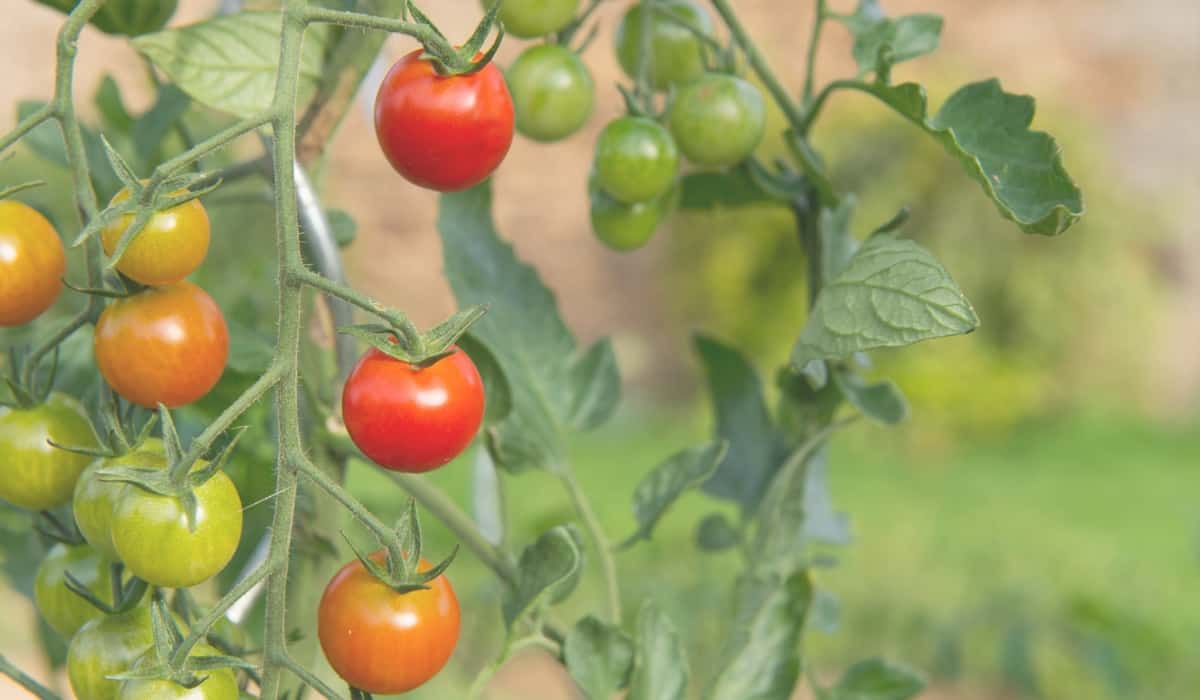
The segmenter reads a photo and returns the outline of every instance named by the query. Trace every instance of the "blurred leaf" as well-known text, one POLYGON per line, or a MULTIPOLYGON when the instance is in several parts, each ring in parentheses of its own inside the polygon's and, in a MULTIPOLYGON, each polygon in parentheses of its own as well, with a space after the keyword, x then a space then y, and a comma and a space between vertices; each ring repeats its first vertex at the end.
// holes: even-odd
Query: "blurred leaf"
POLYGON ((105 74, 95 95, 95 103, 102 117, 106 132, 128 133, 135 122, 125 106, 119 87, 111 75, 105 74))
POLYGON ((191 100, 184 92, 174 85, 166 84, 159 89, 155 104, 136 120, 133 132, 133 141, 136 154, 141 161, 148 164, 153 164, 158 160, 157 156, 161 151, 161 145, 165 137, 179 122, 191 104, 191 100))
POLYGON ((627 700, 683 700, 686 696, 690 670, 684 647, 677 631, 669 619, 657 607, 652 600, 646 599, 638 613, 637 626, 638 630, 634 669, 631 678, 627 700))
POLYGON ((881 659, 869 659, 855 664, 847 670, 837 685, 828 689, 818 689, 818 700, 907 700, 914 697, 924 689, 926 684, 924 679, 911 670, 881 659))
POLYGON ((855 39, 853 53, 859 68, 860 77, 876 69, 881 50, 886 46, 890 49, 887 53, 889 65, 901 62, 934 52, 938 48, 943 22, 941 16, 930 14, 916 14, 890 19, 885 16, 877 0, 861 0, 854 14, 843 16, 833 15, 850 30, 855 39))
POLYGON ((822 209, 819 218, 819 234, 821 238, 821 268, 822 280, 834 280, 844 271, 859 248, 859 242, 851 233, 849 229, 856 203, 855 198, 851 195, 844 197, 835 210, 822 209))
MULTIPOLYGON (((120 189, 121 183, 108 160, 102 140, 96 132, 86 127, 80 127, 84 141, 85 153, 91 168, 92 180, 101 201, 107 201, 120 189)), ((54 122, 45 122, 30 132, 23 140, 38 156, 54 164, 64 167, 68 166, 67 151, 59 128, 54 122)), ((18 119, 23 118, 41 108, 46 103, 33 101, 23 101, 18 104, 18 119)))
POLYGON ((590 700, 607 700, 617 691, 625 687, 628 683, 634 660, 634 645, 632 640, 620 629, 607 624, 590 615, 582 619, 568 632, 564 647, 564 658, 569 673, 590 700))
MULTIPOLYGON (((34 128, 22 139, 22 143, 28 146, 40 157, 50 162, 67 168, 68 163, 67 156, 60 129, 53 121, 47 121, 34 128)), ((46 103, 42 101, 22 101, 17 104, 17 121, 23 119, 40 110, 46 103)))
MULTIPOLYGON (((273 98, 280 46, 281 16, 276 12, 243 12, 238 14, 219 17, 180 28, 144 35, 133 40, 134 47, 192 98, 212 108, 242 117, 251 117, 268 109, 273 98)), ((314 91, 322 73, 326 31, 315 25, 306 32, 300 58, 299 86, 301 103, 314 91)))
POLYGON ((341 209, 327 209, 326 214, 329 222, 338 248, 345 248, 355 241, 357 233, 357 224, 351 214, 341 209))
POLYGON ((703 335, 696 335, 693 341, 706 374, 716 419, 715 436, 728 442, 728 449, 723 460, 703 488, 709 494, 737 502, 745 513, 751 513, 757 508, 767 484, 782 460, 784 451, 781 437, 769 414, 758 375, 746 359, 736 349, 703 335))
POLYGON ((638 524, 638 530, 625 540, 621 547, 627 547, 643 539, 649 540, 657 523, 684 492, 701 484, 712 474, 726 453, 728 445, 725 441, 715 441, 680 451, 657 466, 640 481, 633 495, 634 514, 638 524))
POLYGON ((504 505, 500 489, 499 475, 487 449, 482 446, 475 450, 472 462, 471 495, 474 519, 485 539, 494 544, 500 544, 504 538, 504 505))
POLYGON ((787 700, 792 697, 801 668, 800 645, 807 613, 813 598, 813 590, 807 572, 799 571, 783 579, 777 576, 765 578, 745 577, 739 580, 736 592, 736 621, 733 633, 727 641, 724 658, 729 659, 718 673, 705 697, 709 700, 787 700))
POLYGON ((492 221, 490 185, 485 184, 463 193, 442 195, 438 225, 442 237, 445 272, 459 305, 489 304, 489 313, 472 328, 472 334, 496 357, 510 388, 512 412, 489 432, 489 446, 498 465, 513 472, 531 468, 557 470, 566 460, 566 439, 574 415, 585 426, 606 415, 611 405, 615 371, 606 344, 595 346, 578 360, 576 341, 560 317, 554 296, 544 285, 534 269, 517 258, 510 245, 499 238, 492 221))
POLYGON ((845 358, 853 353, 885 347, 906 346, 923 340, 971 332, 979 325, 974 310, 946 271, 932 255, 912 241, 880 235, 865 242, 842 273, 823 288, 792 353, 792 364, 799 367, 814 359, 845 358))
POLYGON ((907 417, 909 409, 907 402, 897 386, 892 381, 884 381, 873 384, 867 384, 862 377, 853 372, 844 370, 833 373, 834 379, 843 396, 866 416, 888 425, 894 425, 901 422, 907 417))
POLYGON ((509 383, 494 354, 470 332, 459 337, 457 344, 472 360, 480 374, 484 384, 485 394, 485 407, 484 426, 491 426, 505 419, 512 409, 512 395, 509 383))
POLYGON ((828 458, 826 450, 820 450, 810 460, 806 470, 802 500, 802 530, 804 539, 808 541, 817 541, 838 545, 847 545, 853 540, 849 520, 845 513, 837 509, 833 501, 828 482, 828 458))
POLYGON ((248 326, 233 318, 228 318, 227 323, 229 334, 229 346, 228 367, 237 372, 248 375, 258 375, 267 369, 274 357, 274 350, 270 341, 248 326))
POLYGON ((705 551, 721 551, 735 547, 739 543, 740 537, 736 529, 723 514, 714 513, 707 516, 698 524, 696 532, 696 541, 698 546, 705 551))
POLYGON ((595 343, 571 365, 569 378, 573 395, 569 415, 569 423, 579 430, 589 430, 598 427, 609 420, 616 409, 620 399, 621 382, 614 352, 610 340, 606 338, 595 343))
POLYGON ((751 176, 742 167, 720 172, 702 172, 690 173, 682 178, 682 189, 681 208, 688 210, 702 210, 722 207, 733 208, 754 204, 771 203, 780 201, 761 188, 751 176))
POLYGON ((510 628, 519 619, 531 610, 549 602, 554 598, 562 596, 561 584, 577 578, 581 563, 581 552, 576 537, 566 527, 558 526, 545 533, 523 551, 518 565, 519 577, 516 585, 506 593, 503 608, 506 623, 510 628))

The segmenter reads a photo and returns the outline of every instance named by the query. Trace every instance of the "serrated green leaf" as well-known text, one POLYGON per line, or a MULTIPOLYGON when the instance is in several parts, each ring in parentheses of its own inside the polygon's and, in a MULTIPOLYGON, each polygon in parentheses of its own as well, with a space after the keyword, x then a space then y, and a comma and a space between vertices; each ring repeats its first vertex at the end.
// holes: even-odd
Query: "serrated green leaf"
POLYGON ((848 669, 836 686, 821 693, 823 700, 908 700, 919 694, 926 686, 925 680, 914 671, 882 659, 875 658, 858 662, 848 669))
MULTIPOLYGON (((134 46, 181 89, 197 101, 209 107, 243 117, 259 114, 268 109, 273 98, 280 50, 281 14, 276 12, 244 12, 233 15, 223 16, 183 27, 140 36, 133 40, 134 46)), ((300 59, 299 88, 302 102, 314 91, 322 73, 325 31, 318 25, 306 31, 300 59)))
POLYGON ((681 700, 685 698, 690 671, 688 662, 681 638, 671 621, 658 608, 652 600, 646 599, 639 612, 637 622, 637 647, 627 700, 681 700))
POLYGON ((727 451, 728 443, 720 440, 680 451, 658 465, 638 483, 633 496, 633 508, 639 529, 621 545, 626 547, 644 539, 649 540, 657 523, 684 492, 703 483, 715 470, 727 451))
POLYGON ((595 343, 574 362, 569 371, 569 380, 571 384, 572 398, 569 414, 569 423, 580 431, 590 430, 600 426, 609 420, 615 411, 620 400, 621 386, 620 375, 611 341, 606 338, 595 343))
POLYGON ((510 627, 526 613, 562 595, 563 585, 577 578, 581 566, 582 554, 576 537, 566 527, 558 526, 545 533, 523 551, 518 566, 519 576, 516 585, 507 592, 502 606, 506 624, 510 627))
POLYGON ((835 16, 851 31, 855 39, 853 54, 861 76, 874 71, 881 51, 885 46, 889 48, 889 65, 901 62, 934 52, 938 48, 943 22, 941 16, 930 14, 913 14, 892 19, 885 17, 876 0, 862 0, 854 14, 843 17, 835 16))
POLYGON ((858 352, 887 347, 899 347, 930 339, 972 332, 978 325, 978 319, 970 304, 942 266, 931 254, 912 241, 876 235, 861 247, 842 274, 824 287, 792 352, 792 364, 799 368, 812 360, 842 358, 858 352))
POLYGON ((635 651, 633 641, 620 629, 607 624, 590 615, 579 621, 568 633, 564 646, 564 656, 567 669, 571 676, 584 692, 587 700, 609 700, 613 694, 627 685, 633 665, 635 651))
POLYGON ((719 672, 705 696, 707 700, 787 700, 792 697, 801 668, 800 643, 808 611, 813 597, 813 590, 806 572, 801 571, 784 578, 773 576, 760 578, 746 577, 739 580, 736 592, 736 622, 723 656, 728 660, 719 672))
POLYGON ((746 513, 752 513, 761 501, 764 489, 782 461, 786 448, 767 408, 760 379, 746 358, 734 348, 709 337, 698 335, 694 339, 694 345, 705 371, 715 416, 715 436, 728 442, 728 450, 713 475, 703 486, 704 491, 714 496, 738 502, 746 513))
POLYGON ((848 371, 836 372, 834 378, 842 395, 864 415, 887 425, 894 425, 903 421, 908 415, 909 407, 905 398, 897 386, 892 381, 884 381, 872 384, 868 384, 858 375, 848 371))
POLYGON ((723 514, 715 513, 707 516, 701 520, 696 529, 696 544, 705 551, 722 551, 737 546, 740 536, 736 529, 723 514))

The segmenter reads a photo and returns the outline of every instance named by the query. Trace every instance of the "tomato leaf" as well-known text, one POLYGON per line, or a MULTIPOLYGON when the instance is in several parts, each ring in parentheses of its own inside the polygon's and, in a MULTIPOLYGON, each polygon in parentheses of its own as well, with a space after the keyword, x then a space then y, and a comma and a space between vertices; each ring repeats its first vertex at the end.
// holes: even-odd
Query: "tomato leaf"
POLYGON ((836 209, 822 209, 819 216, 819 234, 821 238, 821 271, 823 280, 833 280, 844 271, 861 244, 850 232, 850 224, 856 203, 854 196, 845 196, 836 209))
POLYGON ((720 440, 679 451, 657 466, 643 478, 636 488, 633 497, 633 507, 639 529, 622 543, 622 548, 631 546, 641 540, 649 540, 657 523, 684 492, 701 484, 713 473, 727 452, 728 443, 720 440))
POLYGON ((726 653, 721 656, 728 660, 717 675, 705 696, 706 700, 787 700, 792 697, 800 671, 800 643, 808 611, 813 598, 813 590, 807 572, 799 571, 784 578, 776 574, 764 578, 748 576, 739 579, 735 593, 736 604, 734 629, 726 644, 726 653))
POLYGON ((728 442, 728 449, 713 475, 704 483, 703 490, 714 496, 737 502, 746 513, 752 513, 761 501, 765 487, 781 463, 784 455, 783 440, 768 411, 760 379, 746 358, 734 348, 706 336, 698 335, 694 338, 695 349, 705 370, 716 420, 715 436, 728 442))
POLYGON ((94 101, 100 113, 106 131, 124 133, 129 132, 134 122, 125 105, 119 86, 110 74, 105 74, 97 90, 94 101))
POLYGON ((834 380, 843 396, 866 416, 888 425, 894 425, 903 421, 908 415, 909 408, 907 402, 897 386, 891 380, 868 385, 861 376, 849 371, 839 371, 834 374, 834 380))
POLYGON ((534 269, 517 258, 510 244, 500 239, 491 218, 491 188, 485 184, 463 193, 442 195, 437 227, 442 235, 445 272, 459 305, 488 304, 490 313, 472 327, 472 335, 491 352, 506 377, 511 397, 511 412, 489 431, 488 444, 498 465, 513 472, 532 468, 558 470, 566 461, 565 438, 571 428, 589 427, 608 417, 619 390, 612 352, 605 342, 580 355, 573 335, 563 322, 553 294, 547 289, 534 269))
POLYGON ((502 607, 506 624, 511 628, 514 623, 530 611, 565 597, 577 582, 582 563, 582 551, 578 543, 578 537, 565 526, 557 526, 541 536, 523 551, 518 565, 519 577, 516 585, 507 591, 502 607))
POLYGON ((584 692, 586 698, 606 700, 628 685, 634 658, 634 643, 621 629, 607 624, 592 616, 582 618, 568 633, 564 647, 564 655, 567 668, 571 676, 584 692))
POLYGON ((340 209, 328 209, 326 213, 335 240, 339 248, 344 248, 353 243, 356 237, 358 228, 356 222, 350 213, 340 209))
POLYGON ((861 0, 854 14, 843 16, 833 15, 850 30, 854 38, 853 55, 858 66, 860 77, 876 70, 881 52, 885 51, 886 61, 888 66, 931 53, 938 48, 943 22, 941 16, 930 14, 913 14, 892 19, 885 17, 876 0, 861 0))
POLYGON ((926 681, 913 671, 885 660, 876 658, 858 662, 849 668, 834 687, 827 689, 816 688, 819 700, 908 700, 919 694, 926 687, 926 681))
POLYGON ((724 208, 733 208, 755 204, 778 203, 780 200, 762 188, 743 166, 732 170, 721 172, 702 172, 690 173, 682 178, 681 208, 688 210, 702 210, 724 208))
POLYGON ((681 700, 686 697, 690 669, 681 638, 671 621, 660 611, 652 600, 646 599, 639 612, 637 622, 638 631, 634 670, 631 677, 627 700, 681 700))
POLYGON ((697 545, 703 550, 711 552, 726 550, 737 546, 741 539, 737 530, 722 513, 713 513, 701 520, 697 527, 695 537, 697 545))
POLYGON ((842 358, 857 352, 886 347, 899 347, 934 338, 969 333, 978 326, 978 319, 973 309, 951 277, 932 255, 912 241, 880 235, 869 239, 859 250, 842 273, 824 287, 792 352, 791 360, 794 367, 802 367, 812 360, 842 358))
MULTIPOLYGON (((244 12, 233 15, 223 16, 183 27, 140 36, 133 40, 134 47, 172 80, 181 90, 208 107, 243 117, 248 117, 264 112, 273 98, 280 51, 281 15, 277 12, 244 12)), ((300 101, 305 101, 312 93, 322 75, 325 31, 318 25, 306 31, 300 59, 300 101)))
POLYGON ((458 339, 458 346, 469 356, 479 372, 484 383, 485 399, 484 426, 494 425, 507 417, 512 408, 512 395, 506 376, 494 354, 469 331, 458 339))
POLYGON ((156 162, 162 142, 171 129, 175 128, 191 104, 191 99, 184 92, 174 85, 168 84, 160 88, 154 105, 136 120, 132 130, 132 137, 135 150, 142 162, 149 163, 156 162))

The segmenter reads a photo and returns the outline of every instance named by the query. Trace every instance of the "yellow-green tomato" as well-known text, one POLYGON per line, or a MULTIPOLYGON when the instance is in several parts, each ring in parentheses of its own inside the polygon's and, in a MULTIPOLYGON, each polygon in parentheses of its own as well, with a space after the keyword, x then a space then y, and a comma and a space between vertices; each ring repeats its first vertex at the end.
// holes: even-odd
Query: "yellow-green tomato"
POLYGON ((44 403, 25 409, 0 406, 0 498, 16 506, 36 511, 48 509, 67 503, 71 498, 76 481, 93 457, 55 448, 51 442, 62 446, 95 448, 96 440, 82 405, 72 397, 53 392, 44 403))
POLYGON ((68 649, 67 666, 69 680, 77 700, 116 700, 122 681, 109 680, 108 676, 127 672, 153 646, 152 615, 148 606, 140 605, 127 612, 98 618, 83 625, 72 639, 68 649))
POLYGON ((735 76, 724 74, 709 74, 679 90, 672 100, 668 121, 671 133, 683 154, 693 164, 710 167, 728 167, 739 163, 752 154, 762 140, 765 127, 765 106, 761 93, 755 86, 735 76))
MULTIPOLYGON (((121 686, 116 700, 237 700, 240 693, 235 674, 231 668, 221 668, 214 670, 199 671, 198 675, 207 676, 201 684, 193 688, 189 689, 167 680, 127 680, 121 686)), ((191 657, 199 657, 220 655, 219 650, 204 644, 198 644, 192 652, 191 657)))
POLYGON ((111 560, 120 560, 112 539, 112 518, 119 496, 125 488, 126 483, 102 480, 97 474, 101 470, 119 467, 146 469, 163 469, 167 464, 162 440, 151 438, 130 453, 122 456, 96 460, 83 471, 76 484, 72 503, 76 524, 80 532, 91 546, 111 560))
POLYGON ((516 128, 523 135, 538 142, 553 142, 569 136, 584 125, 592 112, 594 104, 594 83, 588 68, 573 50, 557 44, 543 44, 530 47, 522 53, 507 71, 507 80, 513 99, 516 116, 516 128))
POLYGON ((34 585, 35 601, 39 612, 53 630, 65 639, 69 639, 87 622, 102 616, 103 612, 67 587, 66 576, 68 572, 102 602, 113 604, 112 589, 111 563, 87 544, 70 546, 60 543, 51 548, 40 564, 36 573, 34 585))
MULTIPOLYGON (((569 24, 575 16, 581 0, 502 0, 499 17, 507 33, 519 38, 529 39, 541 37, 558 32, 569 24)), ((485 9, 491 7, 497 0, 481 0, 481 4, 485 9)))
MULTIPOLYGON (((151 286, 169 285, 183 280, 201 264, 206 256, 210 241, 210 222, 205 209, 197 198, 176 206, 154 213, 144 227, 129 244, 116 266, 121 273, 141 284, 151 286)), ((113 255, 126 230, 136 217, 131 213, 122 216, 102 230, 101 239, 106 255, 113 255)), ((122 189, 109 204, 116 204, 129 199, 128 189, 122 189)))

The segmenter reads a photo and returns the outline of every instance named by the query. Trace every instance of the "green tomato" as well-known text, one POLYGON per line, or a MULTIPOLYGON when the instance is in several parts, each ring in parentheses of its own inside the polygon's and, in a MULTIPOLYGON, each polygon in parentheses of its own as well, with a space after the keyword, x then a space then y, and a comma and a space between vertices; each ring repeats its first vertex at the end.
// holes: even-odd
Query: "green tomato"
POLYGON ((563 139, 581 128, 590 116, 594 105, 594 83, 588 68, 574 51, 558 44, 543 44, 527 48, 506 72, 516 114, 516 129, 525 136, 538 142, 549 142, 563 139))
MULTIPOLYGON (((673 85, 682 85, 698 78, 705 72, 704 49, 702 42, 692 31, 667 17, 659 15, 651 23, 651 43, 649 79, 655 89, 664 90, 673 85)), ((622 18, 616 34, 616 50, 620 65, 630 78, 638 79, 643 51, 643 34, 646 23, 644 2, 631 6, 622 18)), ((685 0, 658 0, 656 15, 667 13, 704 35, 713 35, 713 26, 710 16, 696 3, 685 0)))
POLYGON ((598 239, 612 250, 629 251, 640 248, 646 244, 678 204, 680 189, 677 185, 665 195, 650 201, 627 204, 614 199, 595 186, 590 189, 590 217, 593 229, 598 239))
POLYGON ((764 101, 759 90, 745 80, 727 74, 709 74, 681 89, 673 98, 668 119, 670 130, 683 154, 695 165, 714 167, 727 167, 737 164, 752 154, 763 139, 766 117, 764 101))
POLYGON ((598 186, 618 201, 630 204, 652 200, 666 193, 675 182, 679 166, 679 152, 669 132, 661 125, 649 118, 625 116, 610 122, 601 133, 597 142, 595 156, 595 175, 598 186))
POLYGON ((88 545, 69 546, 61 543, 51 548, 39 566, 35 576, 34 591, 37 608, 50 627, 65 639, 69 639, 87 622, 102 616, 103 612, 67 587, 66 576, 67 571, 104 603, 113 604, 111 568, 110 562, 88 545))
MULTIPOLYGON (((235 673, 231 668, 222 668, 214 670, 196 672, 207 678, 195 688, 189 689, 166 680, 127 680, 121 686, 116 700, 238 700, 240 693, 235 673)), ((204 644, 198 644, 191 653, 191 657, 199 657, 220 655, 219 650, 204 644)))
MULTIPOLYGON (((91 23, 108 34, 135 36, 159 30, 166 24, 177 8, 178 0, 107 0, 91 19, 91 23)), ((36 0, 41 3, 69 13, 81 0, 36 0)))
POLYGON ((101 617, 84 624, 72 639, 68 649, 67 668, 70 683, 77 700, 115 700, 121 685, 120 681, 109 680, 107 676, 123 673, 129 670, 154 644, 151 612, 148 606, 142 605, 123 613, 101 617))
POLYGON ((157 438, 150 438, 129 454, 94 461, 80 476, 76 484, 72 504, 77 527, 88 543, 110 560, 120 560, 112 540, 111 527, 112 516, 120 495, 126 486, 123 482, 105 481, 96 476, 100 470, 118 467, 127 467, 145 469, 161 469, 166 467, 166 457, 162 441, 157 438))
MULTIPOLYGON (((176 588, 190 587, 207 580, 221 571, 233 557, 240 539, 243 521, 241 500, 234 484, 224 472, 218 472, 192 492, 196 500, 195 519, 192 523, 180 497, 156 494, 133 485, 124 486, 112 515, 111 533, 115 550, 130 572, 154 586, 176 588)), ((198 460, 192 471, 202 470, 207 463, 198 460)))
POLYGON ((74 398, 53 392, 44 403, 27 409, 0 407, 0 498, 14 505, 32 510, 43 510, 67 503, 70 499, 76 480, 92 458, 53 447, 48 440, 60 445, 76 447, 96 447, 96 440, 83 407, 74 398))
MULTIPOLYGON (((503 24, 506 32, 518 38, 528 39, 541 37, 558 32, 569 24, 574 18, 581 0, 504 0, 498 16, 503 24)), ((487 10, 496 0, 481 0, 481 5, 487 10)))

